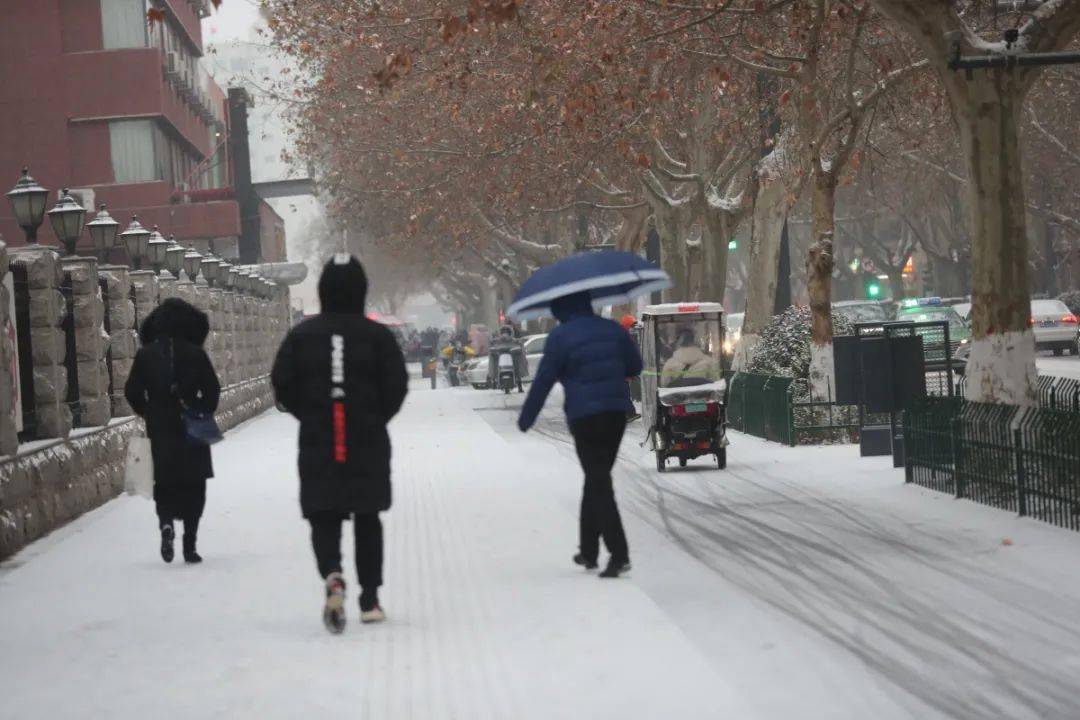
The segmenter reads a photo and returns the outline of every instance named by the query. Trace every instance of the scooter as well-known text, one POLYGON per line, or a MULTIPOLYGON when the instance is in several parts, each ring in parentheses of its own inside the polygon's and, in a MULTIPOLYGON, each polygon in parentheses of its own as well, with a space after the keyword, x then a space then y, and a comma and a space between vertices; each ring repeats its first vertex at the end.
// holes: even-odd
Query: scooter
POLYGON ((513 355, 509 352, 504 352, 499 355, 498 364, 498 387, 503 390, 504 394, 509 394, 517 384, 515 365, 513 355))

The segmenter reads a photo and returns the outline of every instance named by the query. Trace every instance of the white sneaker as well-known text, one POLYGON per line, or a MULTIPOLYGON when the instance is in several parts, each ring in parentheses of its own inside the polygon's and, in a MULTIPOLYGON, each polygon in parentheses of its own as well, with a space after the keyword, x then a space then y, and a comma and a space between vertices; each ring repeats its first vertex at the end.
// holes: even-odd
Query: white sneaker
POLYGON ((380 606, 376 605, 375 607, 369 610, 361 612, 361 622, 367 624, 384 622, 386 619, 386 615, 380 606))
POLYGON ((333 573, 326 578, 326 598, 323 615, 324 624, 329 632, 333 634, 340 634, 344 631, 346 622, 344 609, 345 599, 345 580, 341 573, 333 573))

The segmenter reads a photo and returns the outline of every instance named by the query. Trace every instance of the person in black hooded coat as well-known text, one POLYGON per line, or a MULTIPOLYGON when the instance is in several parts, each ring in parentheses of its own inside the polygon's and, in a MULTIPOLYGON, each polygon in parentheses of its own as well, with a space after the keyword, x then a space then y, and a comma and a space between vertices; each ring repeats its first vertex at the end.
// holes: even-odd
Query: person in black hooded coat
POLYGON ((353 517, 356 565, 362 591, 360 599, 362 621, 383 620, 377 592, 382 583, 383 546, 380 513, 391 507, 390 461, 391 448, 387 425, 400 409, 407 393, 408 375, 400 348, 389 328, 366 318, 364 308, 368 282, 361 264, 349 255, 338 255, 325 266, 318 286, 322 313, 297 325, 287 335, 275 359, 271 377, 279 405, 300 420, 299 445, 300 502, 303 515, 311 524, 312 542, 320 574, 326 583, 327 597, 324 619, 332 631, 339 633, 345 620, 340 606, 344 591, 340 547, 341 523, 353 517))
POLYGON ((205 504, 207 479, 214 476, 209 446, 189 443, 182 417, 180 399, 191 409, 206 413, 216 412, 221 386, 211 362, 202 346, 209 332, 208 316, 182 299, 169 298, 147 316, 140 329, 141 347, 136 356, 125 387, 125 395, 134 412, 144 418, 153 458, 154 496, 161 534, 161 554, 166 563, 173 560, 174 519, 184 522, 183 555, 188 563, 202 562, 196 548, 198 528, 205 504))

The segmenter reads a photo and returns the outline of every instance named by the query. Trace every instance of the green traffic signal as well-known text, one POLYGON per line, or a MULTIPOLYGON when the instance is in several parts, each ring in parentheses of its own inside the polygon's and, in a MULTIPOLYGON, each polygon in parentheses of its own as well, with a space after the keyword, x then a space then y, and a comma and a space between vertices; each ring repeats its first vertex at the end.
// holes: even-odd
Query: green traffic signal
POLYGON ((728 248, 729 251, 734 251, 738 248, 738 244, 736 239, 733 239, 729 241, 728 248))
POLYGON ((879 283, 871 283, 866 287, 867 296, 870 298, 879 298, 881 290, 879 283))

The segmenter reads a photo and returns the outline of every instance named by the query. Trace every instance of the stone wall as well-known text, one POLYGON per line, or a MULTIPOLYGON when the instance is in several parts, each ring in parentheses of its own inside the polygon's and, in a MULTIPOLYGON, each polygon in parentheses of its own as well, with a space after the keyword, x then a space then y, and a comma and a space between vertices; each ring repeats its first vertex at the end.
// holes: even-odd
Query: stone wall
POLYGON ((19 446, 16 428, 16 409, 15 402, 19 378, 15 376, 14 369, 16 349, 15 345, 13 320, 15 308, 11 306, 9 295, 4 285, 5 277, 9 274, 6 245, 0 240, 0 456, 14 454, 19 446))
POLYGON ((116 496, 122 490, 127 441, 137 426, 135 420, 126 420, 82 433, 77 433, 66 441, 41 441, 41 449, 31 449, 11 458, 0 459, 0 559, 7 557, 25 545, 116 496))
MULTIPOLYGON (((66 441, 54 440, 35 443, 15 457, 0 458, 0 560, 80 515, 99 506, 120 494, 124 485, 124 468, 128 438, 141 430, 141 422, 133 418, 115 421, 107 427, 77 431, 66 441)), ((221 428, 227 431, 273 407, 275 402, 268 377, 261 377, 223 390, 216 418, 221 428)), ((147 514, 153 514, 148 503, 147 514)))
MULTIPOLYGON (((0 281, 12 262, 26 267, 29 284, 34 386, 40 440, 20 445, 15 435, 11 367, 16 347, 0 332, 0 418, 13 420, 0 427, 0 560, 83 513, 111 499, 122 491, 127 441, 141 426, 122 395, 138 347, 137 326, 165 297, 179 297, 209 313, 212 331, 205 344, 223 387, 217 418, 220 426, 227 431, 273 407, 273 394, 267 374, 278 346, 288 327, 288 295, 284 290, 270 301, 155 274, 119 266, 97 266, 93 259, 67 258, 61 261, 53 250, 39 246, 7 251, 0 242, 0 281), (59 289, 65 271, 71 274, 82 427, 72 432, 72 417, 67 403, 66 340, 62 326, 67 306, 59 289), (98 275, 106 280, 107 298, 101 296, 98 275), (109 367, 112 371, 113 396, 108 393, 109 367)), ((0 329, 13 311, 4 292, 0 296, 0 329)))
POLYGON ((72 414, 66 403, 67 389, 67 375, 64 363, 66 355, 66 340, 61 326, 66 312, 66 303, 59 289, 62 282, 62 270, 59 257, 52 249, 42 246, 29 246, 9 250, 9 262, 26 267, 30 296, 30 331, 33 356, 33 373, 34 403, 38 435, 44 437, 66 437, 72 426, 72 414))
POLYGON ((132 415, 131 410, 124 396, 124 388, 138 348, 137 334, 135 330, 135 306, 130 298, 131 282, 128 267, 107 265, 100 268, 101 276, 106 280, 108 296, 105 311, 108 316, 110 329, 108 350, 111 360, 113 390, 111 398, 112 415, 117 418, 132 415))
POLYGON ((101 293, 97 263, 94 258, 66 258, 61 261, 63 272, 71 279, 79 400, 79 425, 83 427, 98 427, 107 424, 113 415, 109 395, 109 370, 106 360, 109 338, 104 329, 104 305, 101 293))

